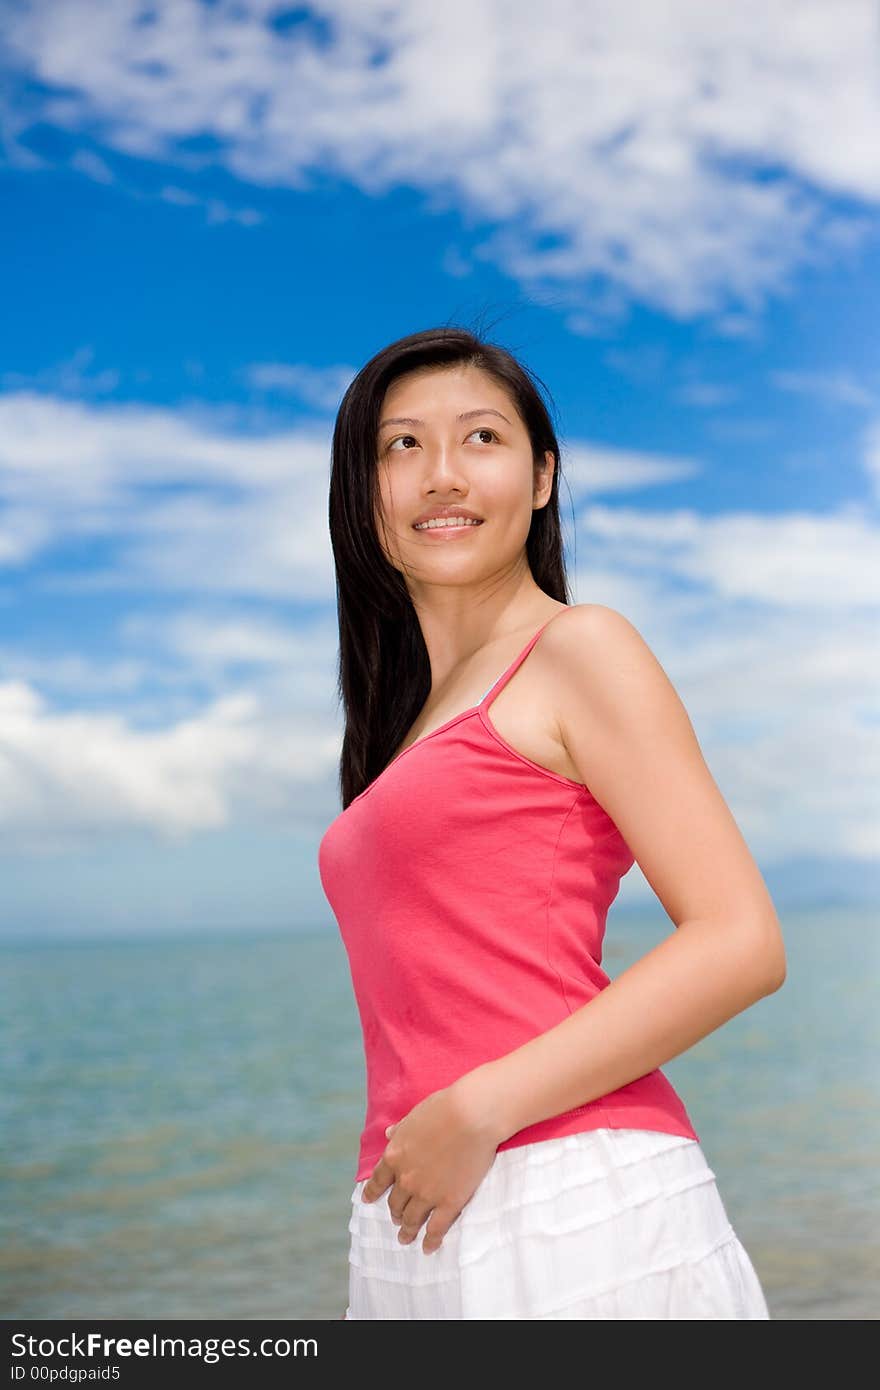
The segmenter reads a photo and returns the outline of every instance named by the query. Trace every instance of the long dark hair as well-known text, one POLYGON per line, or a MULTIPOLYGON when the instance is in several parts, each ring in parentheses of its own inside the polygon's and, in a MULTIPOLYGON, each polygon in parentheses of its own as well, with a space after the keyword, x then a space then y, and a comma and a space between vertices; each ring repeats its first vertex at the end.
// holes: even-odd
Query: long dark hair
POLYGON ((343 396, 334 427, 329 496, 329 527, 335 566, 339 636, 338 693, 344 707, 345 727, 338 779, 343 809, 384 769, 428 698, 431 684, 430 664, 420 625, 402 574, 386 559, 371 521, 381 510, 378 462, 378 427, 383 399, 391 381, 417 368, 465 363, 489 373, 508 394, 520 414, 529 435, 536 465, 542 465, 547 449, 556 457, 551 495, 547 504, 534 510, 526 545, 527 561, 537 586, 559 602, 570 603, 559 509, 560 451, 555 431, 534 374, 507 350, 461 327, 449 326, 412 333, 386 346, 362 367, 343 396))

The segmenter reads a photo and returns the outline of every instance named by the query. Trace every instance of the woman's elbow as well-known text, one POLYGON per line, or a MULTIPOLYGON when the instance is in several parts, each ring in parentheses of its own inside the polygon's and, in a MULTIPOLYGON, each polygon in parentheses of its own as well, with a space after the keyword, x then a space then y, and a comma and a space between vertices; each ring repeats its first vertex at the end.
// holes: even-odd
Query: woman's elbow
POLYGON ((787 973, 787 962, 785 948, 781 930, 778 921, 770 932, 769 941, 765 942, 764 955, 766 966, 766 984, 765 993, 770 994, 781 988, 785 981, 787 973))

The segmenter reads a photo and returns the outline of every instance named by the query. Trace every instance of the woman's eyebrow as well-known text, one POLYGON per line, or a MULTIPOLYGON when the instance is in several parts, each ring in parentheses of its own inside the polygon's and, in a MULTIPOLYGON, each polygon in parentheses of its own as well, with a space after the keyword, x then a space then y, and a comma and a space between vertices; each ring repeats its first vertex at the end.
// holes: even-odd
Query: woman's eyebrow
MULTIPOLYGON (((509 424, 512 423, 499 411, 492 408, 468 410, 457 416, 457 421, 462 421, 479 416, 490 414, 497 416, 509 424)), ((390 417, 380 422, 379 429, 391 425, 402 425, 423 426, 425 421, 411 417, 390 417)))

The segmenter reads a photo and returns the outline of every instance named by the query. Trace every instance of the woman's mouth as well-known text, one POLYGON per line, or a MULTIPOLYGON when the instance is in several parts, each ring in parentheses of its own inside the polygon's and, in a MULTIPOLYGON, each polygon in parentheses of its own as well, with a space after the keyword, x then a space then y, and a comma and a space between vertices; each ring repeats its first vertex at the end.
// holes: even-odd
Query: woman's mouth
POLYGON ((434 518, 426 522, 415 524, 414 529, 420 532, 446 531, 472 529, 482 525, 482 520, 452 516, 448 517, 434 518))

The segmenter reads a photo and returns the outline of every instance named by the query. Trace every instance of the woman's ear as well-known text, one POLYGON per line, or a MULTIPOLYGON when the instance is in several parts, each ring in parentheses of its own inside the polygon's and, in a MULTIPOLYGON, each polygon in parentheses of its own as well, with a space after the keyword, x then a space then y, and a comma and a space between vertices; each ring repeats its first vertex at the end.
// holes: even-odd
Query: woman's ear
POLYGON ((533 509, 543 507, 549 500, 552 490, 555 459, 552 450, 546 450, 545 455, 545 463, 543 467, 536 468, 533 495, 533 509))

